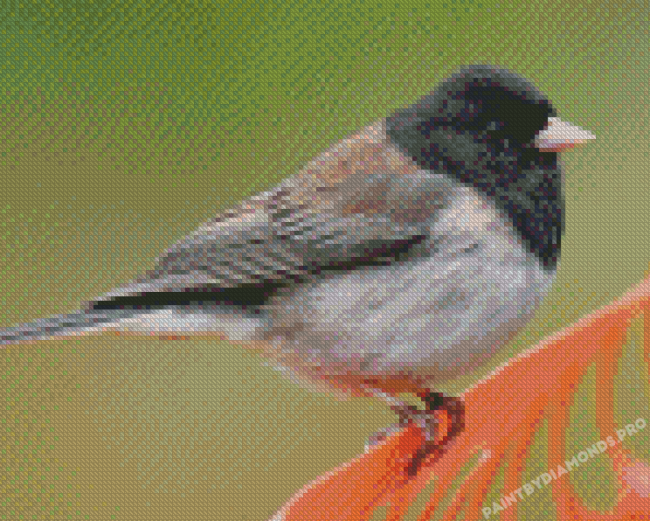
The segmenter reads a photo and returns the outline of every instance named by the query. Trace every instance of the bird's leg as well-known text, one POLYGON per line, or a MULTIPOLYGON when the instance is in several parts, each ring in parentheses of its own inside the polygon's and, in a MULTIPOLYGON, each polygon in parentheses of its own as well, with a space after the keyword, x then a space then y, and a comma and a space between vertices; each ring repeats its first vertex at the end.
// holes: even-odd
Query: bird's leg
POLYGON ((416 475, 421 465, 429 455, 435 454, 440 455, 454 438, 464 430, 465 424, 465 411, 463 399, 456 397, 447 397, 440 393, 429 391, 423 391, 417 395, 426 404, 426 411, 418 411, 427 417, 423 427, 425 434, 425 443, 415 454, 407 472, 410 476, 416 475), (448 427, 445 432, 437 432, 436 428, 438 424, 434 414, 438 410, 444 410, 448 417, 448 427))
MULTIPOLYGON (((387 437, 405 427, 411 421, 416 421, 416 419, 423 411, 418 410, 415 406, 408 405, 407 403, 383 392, 377 391, 372 395, 383 400, 399 418, 399 422, 377 432, 370 436, 367 441, 365 446, 366 450, 375 445, 381 442, 387 437)), ((429 431, 429 429, 425 429, 425 433, 429 431)))
POLYGON ((425 437, 425 442, 415 455, 408 469, 408 474, 412 476, 417 473, 422 462, 433 452, 442 451, 446 445, 464 429, 464 405, 462 399, 453 397, 447 397, 440 393, 429 391, 423 391, 417 395, 424 403, 426 408, 421 410, 385 393, 377 392, 375 396, 382 398, 398 416, 400 420, 398 424, 393 425, 371 436, 366 443, 366 450, 382 441, 393 433, 403 428, 411 422, 415 423, 423 430, 425 437), (438 423, 434 413, 439 410, 444 410, 449 418, 449 425, 446 432, 439 432, 438 423))

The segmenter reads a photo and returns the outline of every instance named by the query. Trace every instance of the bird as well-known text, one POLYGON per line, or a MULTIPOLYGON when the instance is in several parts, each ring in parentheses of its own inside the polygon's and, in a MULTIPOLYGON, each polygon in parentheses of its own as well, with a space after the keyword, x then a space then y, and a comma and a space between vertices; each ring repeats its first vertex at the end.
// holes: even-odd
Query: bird
MULTIPOLYGON (((550 101, 530 80, 505 68, 484 64, 462 67, 413 104, 371 124, 327 149, 277 186, 257 194, 221 213, 169 248, 143 276, 82 304, 78 311, 0 329, 0 347, 60 338, 111 333, 177 338, 210 336, 257 350, 286 375, 305 386, 345 396, 373 396, 384 400, 400 417, 400 427, 412 420, 425 428, 427 441, 420 460, 430 451, 436 428, 431 414, 442 407, 451 415, 454 435, 462 429, 462 402, 434 391, 437 385, 479 366, 495 354, 528 322, 552 286, 558 270, 565 219, 561 152, 596 139, 592 133, 560 119, 550 101), (424 412, 403 403, 397 395, 412 392, 425 403, 424 412)), ((378 443, 386 434, 379 433, 370 443, 378 443)))

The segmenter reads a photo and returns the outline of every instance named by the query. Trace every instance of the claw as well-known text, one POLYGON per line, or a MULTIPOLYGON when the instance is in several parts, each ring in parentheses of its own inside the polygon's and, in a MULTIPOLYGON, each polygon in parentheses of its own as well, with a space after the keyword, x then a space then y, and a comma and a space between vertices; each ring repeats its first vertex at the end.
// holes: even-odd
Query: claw
POLYGON ((464 429, 464 406, 461 399, 452 397, 446 397, 440 393, 424 391, 417 396, 427 405, 424 411, 383 393, 377 393, 377 396, 383 398, 400 419, 399 423, 390 426, 374 434, 368 438, 365 447, 366 452, 372 447, 380 443, 386 438, 412 422, 419 426, 425 433, 425 442, 415 455, 407 470, 409 476, 415 476, 427 457, 435 452, 441 453, 447 444, 464 429), (448 420, 445 428, 435 414, 439 410, 445 410, 448 420))
POLYGON ((364 449, 367 453, 370 448, 380 443, 385 439, 403 428, 403 426, 400 422, 392 425, 373 434, 367 439, 364 449))

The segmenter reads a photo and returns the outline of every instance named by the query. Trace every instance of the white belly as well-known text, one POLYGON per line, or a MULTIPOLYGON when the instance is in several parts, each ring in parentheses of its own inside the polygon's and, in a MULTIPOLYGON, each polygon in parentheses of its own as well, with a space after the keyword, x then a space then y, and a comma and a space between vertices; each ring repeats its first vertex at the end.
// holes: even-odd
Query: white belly
POLYGON ((272 299, 268 323, 278 348, 284 352, 297 354, 307 365, 329 367, 334 371, 377 375, 410 372, 428 375, 435 380, 453 377, 482 361, 510 339, 529 319, 551 286, 555 273, 541 271, 536 257, 524 253, 494 208, 477 200, 469 189, 458 188, 458 195, 431 228, 431 241, 421 246, 423 251, 435 252, 397 264, 332 275, 326 280, 299 286, 286 295, 272 299))

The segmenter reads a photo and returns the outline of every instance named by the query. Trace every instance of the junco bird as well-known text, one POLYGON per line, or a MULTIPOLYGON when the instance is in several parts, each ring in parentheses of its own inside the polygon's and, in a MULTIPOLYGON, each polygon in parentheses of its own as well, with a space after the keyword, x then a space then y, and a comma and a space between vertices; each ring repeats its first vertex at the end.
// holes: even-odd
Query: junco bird
POLYGON ((329 149, 278 186, 248 199, 234 209, 222 213, 170 248, 144 276, 91 301, 82 310, 0 330, 0 345, 112 331, 166 337, 213 335, 259 349, 281 368, 302 381, 349 394, 383 396, 397 412, 416 417, 417 413, 394 398, 400 392, 415 392, 426 401, 429 410, 446 405, 439 395, 426 390, 485 361, 527 322, 551 286, 559 264, 564 215, 561 168, 556 152, 594 138, 590 133, 560 120, 550 102, 528 81, 514 73, 489 66, 470 66, 456 73, 415 104, 369 126, 329 149))

